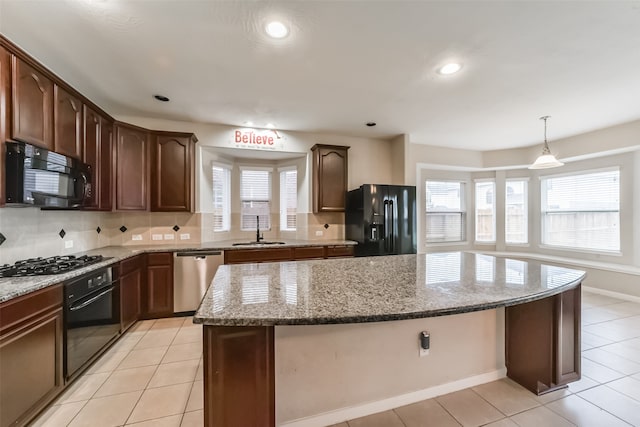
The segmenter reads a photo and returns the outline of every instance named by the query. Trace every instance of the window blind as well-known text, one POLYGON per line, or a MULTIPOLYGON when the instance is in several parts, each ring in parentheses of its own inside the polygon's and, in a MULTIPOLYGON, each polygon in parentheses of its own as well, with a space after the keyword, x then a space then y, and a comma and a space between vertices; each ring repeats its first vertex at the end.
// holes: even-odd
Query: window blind
POLYGON ((465 235, 464 183, 460 182, 442 181, 426 181, 425 185, 426 189, 426 242, 430 243, 439 242, 449 242, 464 241, 465 235))
POLYGON ((515 244, 528 244, 528 180, 506 180, 505 208, 505 242, 515 244))
POLYGON ((259 170, 243 169, 241 173, 241 230, 245 231, 250 230, 256 230, 257 226, 257 218, 259 217, 261 231, 271 229, 270 216, 271 186, 271 172, 267 170, 259 170))
POLYGON ((552 246, 602 251, 620 251, 620 174, 619 169, 562 176, 541 178, 542 244, 552 246))
POLYGON ((281 230, 294 231, 296 230, 297 198, 297 169, 285 170, 280 171, 280 226, 281 230))
POLYGON ((475 240, 479 242, 495 242, 495 181, 479 181, 475 183, 475 240))
POLYGON ((218 165, 214 165, 212 168, 213 183, 212 181, 213 195, 213 223, 214 231, 230 231, 230 187, 231 173, 230 168, 218 165))

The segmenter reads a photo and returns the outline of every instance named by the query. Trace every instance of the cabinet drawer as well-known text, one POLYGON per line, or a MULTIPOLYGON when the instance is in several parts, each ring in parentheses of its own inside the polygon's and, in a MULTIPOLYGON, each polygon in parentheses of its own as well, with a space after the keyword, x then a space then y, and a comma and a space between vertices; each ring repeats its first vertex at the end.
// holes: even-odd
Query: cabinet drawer
POLYGON ((124 260, 120 263, 120 276, 124 276, 131 272, 136 270, 142 268, 143 262, 142 256, 139 255, 134 257, 124 260))
POLYGON ((8 301, 0 305, 0 333, 4 334, 14 327, 33 317, 40 315, 45 312, 61 306, 63 301, 62 285, 54 285, 8 301))
POLYGON ((312 247, 298 247, 294 248, 294 259, 298 260, 299 259, 321 259, 325 257, 325 247, 321 246, 316 246, 312 247))
POLYGON ((257 249, 235 250, 229 250, 224 252, 225 264, 258 262, 279 261, 287 261, 293 259, 291 248, 274 248, 272 249, 257 249))
POLYGON ((352 257, 354 253, 354 249, 353 246, 328 246, 327 248, 326 257, 352 257))
POLYGON ((149 253, 147 256, 147 262, 148 266, 168 266, 172 265, 173 261, 173 254, 169 252, 165 253, 149 253))

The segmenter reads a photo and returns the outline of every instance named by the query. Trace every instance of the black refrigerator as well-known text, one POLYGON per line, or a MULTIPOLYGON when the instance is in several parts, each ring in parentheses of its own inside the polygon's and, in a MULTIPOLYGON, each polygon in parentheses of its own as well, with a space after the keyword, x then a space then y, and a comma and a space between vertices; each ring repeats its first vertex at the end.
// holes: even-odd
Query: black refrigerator
POLYGON ((366 184, 357 189, 347 192, 345 217, 346 227, 345 235, 347 239, 358 242, 355 248, 355 256, 391 255, 400 254, 416 254, 416 186, 406 186, 366 184))

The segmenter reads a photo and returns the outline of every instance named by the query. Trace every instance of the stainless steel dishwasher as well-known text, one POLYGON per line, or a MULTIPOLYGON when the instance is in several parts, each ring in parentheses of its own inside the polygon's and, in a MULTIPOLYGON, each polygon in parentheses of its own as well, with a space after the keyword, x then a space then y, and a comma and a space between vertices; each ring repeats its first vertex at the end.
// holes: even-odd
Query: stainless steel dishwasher
POLYGON ((224 258, 223 251, 192 251, 188 252, 175 252, 174 257, 174 313, 189 312, 195 311, 198 307, 217 270, 218 266, 224 264, 224 258))

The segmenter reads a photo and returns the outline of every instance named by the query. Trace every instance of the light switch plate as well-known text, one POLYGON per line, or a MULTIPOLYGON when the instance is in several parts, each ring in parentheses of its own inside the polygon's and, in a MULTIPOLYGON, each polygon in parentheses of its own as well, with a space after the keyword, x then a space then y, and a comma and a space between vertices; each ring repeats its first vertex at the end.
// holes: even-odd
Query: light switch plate
POLYGON ((135 241, 139 241, 143 240, 142 235, 140 234, 133 234, 132 236, 132 240, 135 241))
POLYGON ((74 244, 73 240, 68 240, 64 242, 65 244, 65 248, 68 249, 73 248, 74 244))
POLYGON ((162 234, 152 234, 152 240, 156 241, 161 240, 162 240, 162 234))
POLYGON ((323 236, 323 231, 321 230, 319 230, 315 232, 315 235, 318 236, 323 236))
POLYGON ((183 233, 181 234, 180 235, 180 240, 189 240, 190 238, 190 234, 188 233, 183 233))
POLYGON ((164 234, 164 240, 174 240, 175 238, 174 234, 164 234))

